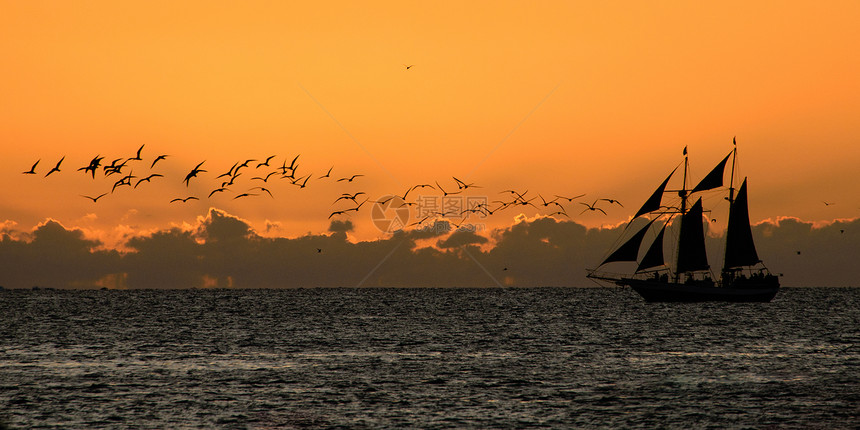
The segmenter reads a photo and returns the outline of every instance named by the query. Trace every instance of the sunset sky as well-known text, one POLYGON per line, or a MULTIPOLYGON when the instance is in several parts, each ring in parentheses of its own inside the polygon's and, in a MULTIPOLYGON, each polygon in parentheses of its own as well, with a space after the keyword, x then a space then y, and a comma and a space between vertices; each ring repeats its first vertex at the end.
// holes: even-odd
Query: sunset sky
MULTIPOLYGON (((4 149, 0 165, 0 219, 5 230, 29 232, 49 219, 117 248, 132 237, 202 222, 213 208, 244 220, 262 236, 287 238, 329 232, 331 211, 350 207, 336 197, 361 191, 372 199, 427 182, 456 190, 452 176, 482 186, 470 195, 502 199, 506 188, 548 196, 587 194, 567 206, 572 221, 587 227, 613 226, 627 220, 689 150, 693 181, 703 176, 732 149, 732 138, 737 135, 739 172, 749 178, 752 223, 788 217, 819 224, 860 215, 860 30, 859 2, 614 2, 305 2, 117 1, 37 2, 1 1, 0 10, 0 140, 4 149), (313 174, 304 190, 282 181, 268 187, 273 194, 232 199, 258 185, 248 169, 241 185, 207 198, 235 162, 272 156, 276 167, 298 155, 298 175, 313 174), (133 165, 138 179, 154 172, 163 175, 134 189, 124 186, 95 203, 81 196, 108 193, 118 176, 92 178, 77 170, 99 154, 109 161, 133 156, 143 144, 142 160, 133 165), (625 206, 601 204, 607 215, 580 206, 601 198, 617 199, 625 206), (202 161, 205 170, 186 187, 181 179, 202 161), (171 199, 194 195, 201 200, 168 204, 171 199), (64 156, 60 173, 43 176, 64 156), (158 154, 170 155, 153 168, 148 167, 158 154), (363 174, 351 184, 334 179, 363 174), (38 160, 37 175, 22 175, 38 160), (332 167, 332 178, 317 179, 332 167)), ((372 223, 369 207, 331 219, 351 221, 350 241, 388 240, 372 223)), ((544 212, 525 206, 479 220, 489 229, 508 228, 521 213, 530 218, 544 212)))

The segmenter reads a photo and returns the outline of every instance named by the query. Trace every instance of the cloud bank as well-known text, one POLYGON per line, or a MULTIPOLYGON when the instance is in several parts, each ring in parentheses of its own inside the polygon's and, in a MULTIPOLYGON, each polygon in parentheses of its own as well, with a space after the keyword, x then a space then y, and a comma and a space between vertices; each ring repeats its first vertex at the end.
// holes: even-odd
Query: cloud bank
MULTIPOLYGON (((354 225, 349 221, 333 221, 327 233, 290 238, 262 237, 244 220, 214 208, 188 228, 176 227, 129 238, 124 247, 128 252, 106 249, 100 241, 86 238, 83 231, 49 219, 29 232, 16 231, 14 223, 6 222, 0 233, 0 285, 9 288, 51 287, 62 288, 193 288, 402 287, 593 286, 585 277, 586 269, 599 263, 621 234, 621 228, 588 229, 578 223, 545 217, 521 221, 509 227, 486 232, 453 229, 443 220, 426 229, 401 231, 377 241, 351 242, 348 236, 354 225)), ((787 286, 855 286, 860 278, 860 265, 855 264, 860 252, 860 220, 846 220, 818 226, 791 217, 757 224, 753 229, 759 255, 773 272, 783 274, 782 283, 787 286)), ((709 246, 712 257, 719 253, 718 239, 710 238, 709 246)))

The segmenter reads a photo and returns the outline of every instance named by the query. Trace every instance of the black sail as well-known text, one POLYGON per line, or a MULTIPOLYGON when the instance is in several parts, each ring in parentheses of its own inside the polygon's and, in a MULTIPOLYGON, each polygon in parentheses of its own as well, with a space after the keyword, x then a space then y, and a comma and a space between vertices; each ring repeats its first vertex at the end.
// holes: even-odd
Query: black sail
POLYGON ((676 270, 680 273, 685 272, 701 270, 705 270, 709 268, 706 254, 704 232, 702 219, 703 211, 701 200, 700 198, 682 218, 678 251, 678 266, 676 270))
POLYGON ((620 261, 636 261, 637 259, 641 243, 648 229, 654 221, 652 220, 636 233, 626 242, 605 259, 601 265, 611 262, 620 261))
POLYGON ((696 192, 708 190, 723 186, 723 179, 725 166, 731 153, 730 153, 707 175, 701 180, 697 186, 693 188, 691 192, 696 192))
POLYGON ((725 263, 725 268, 733 268, 754 265, 760 262, 758 257, 753 239, 749 218, 746 180, 745 178, 730 209, 729 219, 726 236, 725 263))
POLYGON ((677 169, 677 166, 644 204, 634 217, 635 218, 641 215, 658 210, 661 206, 662 196, 669 180, 674 173, 677 169))
POLYGON ((663 250, 663 242, 665 229, 668 221, 662 228, 642 259, 637 269, 638 272, 651 268, 665 265, 663 250))

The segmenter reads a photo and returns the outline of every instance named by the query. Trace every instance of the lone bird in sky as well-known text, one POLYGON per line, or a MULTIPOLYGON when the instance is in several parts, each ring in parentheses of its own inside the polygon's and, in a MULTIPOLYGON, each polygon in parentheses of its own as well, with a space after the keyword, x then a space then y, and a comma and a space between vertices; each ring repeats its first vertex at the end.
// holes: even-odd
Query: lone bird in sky
POLYGON ((405 64, 404 65, 405 69, 407 70, 411 69, 414 65, 414 64, 409 65, 405 64))
POLYGON ((63 156, 60 161, 56 164, 56 166, 51 169, 45 176, 46 177, 50 175, 55 172, 60 172, 60 166, 62 163, 65 157, 66 156, 63 156))

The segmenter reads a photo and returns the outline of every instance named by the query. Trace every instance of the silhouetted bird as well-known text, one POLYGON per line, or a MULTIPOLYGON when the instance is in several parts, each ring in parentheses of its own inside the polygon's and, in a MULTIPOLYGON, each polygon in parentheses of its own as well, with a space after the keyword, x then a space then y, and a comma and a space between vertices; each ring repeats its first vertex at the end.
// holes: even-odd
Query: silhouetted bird
POLYGON ((563 196, 555 195, 555 197, 568 200, 568 202, 572 202, 575 199, 580 198, 586 195, 587 194, 582 194, 572 197, 567 197, 563 196))
POLYGON ((278 172, 274 171, 276 172, 272 172, 268 173, 265 177, 252 177, 251 180, 260 180, 264 182, 267 182, 270 177, 278 172))
POLYGON ((199 168, 205 163, 205 159, 204 161, 198 164, 192 171, 187 174, 183 182, 185 182, 186 186, 189 186, 190 179, 195 177, 200 173, 205 172, 207 171, 199 168))
POLYGON ((166 155, 159 155, 155 158, 150 167, 150 168, 154 168, 155 164, 159 161, 164 160, 169 156, 165 154, 166 155))
POLYGON ((104 157, 97 156, 93 158, 87 166, 78 169, 78 171, 91 172, 93 180, 95 177, 95 173, 98 168, 101 164, 101 161, 104 157))
POLYGON ((404 64, 405 69, 407 70, 411 69, 414 65, 415 64, 409 65, 404 64))
POLYGON ((234 170, 238 165, 240 163, 236 162, 227 172, 217 176, 216 179, 219 179, 223 177, 232 177, 233 175, 234 170))
POLYGON ((325 175, 319 177, 318 179, 327 178, 325 177, 330 177, 330 174, 333 168, 333 166, 332 166, 325 175))
POLYGON ((223 187, 216 189, 209 193, 208 198, 210 198, 216 193, 228 191, 228 189, 224 187, 223 187))
POLYGON ((87 195, 83 195, 81 196, 91 200, 95 203, 96 202, 102 197, 108 194, 109 193, 104 193, 96 197, 86 196, 87 195))
POLYGON ((274 155, 267 157, 265 161, 257 164, 256 168, 259 168, 263 166, 269 166, 269 164, 270 160, 274 158, 276 156, 274 155))
POLYGON ((50 175, 55 172, 60 172, 60 166, 63 161, 65 157, 66 156, 63 156, 60 161, 56 164, 56 166, 51 169, 45 176, 46 177, 50 175))
POLYGON ((34 163, 29 171, 21 172, 24 174, 36 174, 35 169, 38 164, 39 164, 40 160, 40 159, 34 163))
POLYGON ((176 198, 170 201, 170 203, 177 202, 186 202, 190 200, 199 200, 197 197, 193 196, 188 196, 190 197, 182 198, 176 198))
POLYGON ((462 188, 460 191, 456 192, 448 192, 442 188, 438 181, 435 181, 436 184, 438 189, 439 190, 443 192, 443 197, 446 196, 451 195, 458 194, 462 192, 462 188))
POLYGON ((151 182, 151 179, 157 177, 163 177, 163 175, 159 174, 150 174, 150 175, 137 181, 137 182, 134 186, 135 190, 141 182, 151 182))
POLYGON ((457 178, 452 176, 452 178, 456 181, 458 188, 459 189, 464 190, 468 188, 472 187, 481 188, 478 186, 474 185, 474 183, 468 184, 462 181, 457 178))
POLYGON ((593 204, 589 205, 590 204, 579 202, 583 205, 586 206, 586 210, 585 208, 581 213, 581 214, 586 212, 587 211, 599 211, 606 215, 606 213, 603 209, 596 207, 597 202, 596 200, 593 204))
POLYGON ((130 158, 127 160, 142 160, 141 156, 141 152, 145 145, 144 143, 137 151, 135 157, 130 158))
POLYGON ((249 191, 258 189, 269 194, 270 196, 270 197, 274 198, 274 197, 270 190, 264 187, 260 186, 256 187, 254 187, 249 190, 249 191))
POLYGON ((345 181, 350 182, 352 182, 356 179, 354 178, 365 176, 362 174, 356 174, 349 177, 346 177, 338 179, 337 182, 345 181))
POLYGON ((353 194, 345 193, 344 193, 333 202, 332 204, 337 203, 338 201, 346 199, 347 200, 351 200, 355 203, 357 203, 356 199, 359 195, 363 195, 367 193, 363 192, 357 192, 353 194))

